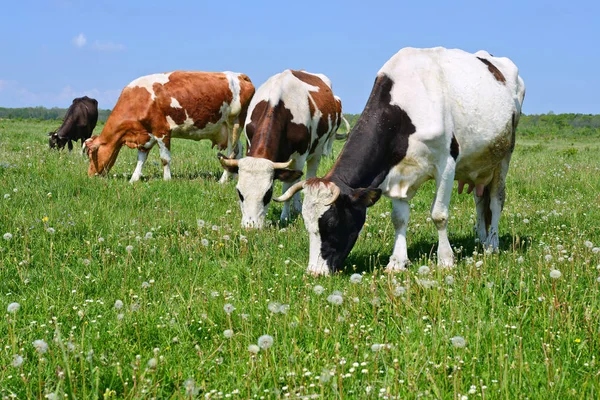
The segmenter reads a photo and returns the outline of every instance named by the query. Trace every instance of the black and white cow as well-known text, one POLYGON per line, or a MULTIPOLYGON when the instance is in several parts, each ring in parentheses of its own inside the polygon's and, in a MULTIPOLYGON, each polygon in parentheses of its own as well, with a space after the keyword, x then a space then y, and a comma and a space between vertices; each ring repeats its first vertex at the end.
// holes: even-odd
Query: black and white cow
MULTIPOLYGON (((269 78, 256 92, 250 104, 245 124, 245 130, 249 140, 247 156, 239 160, 225 158, 222 154, 218 157, 224 168, 233 173, 239 173, 237 188, 242 214, 242 226, 249 228, 262 228, 272 195, 274 179, 282 180, 284 192, 300 178, 305 162, 307 166, 307 177, 315 177, 322 155, 330 152, 338 128, 343 119, 341 101, 331 90, 331 81, 324 75, 292 70, 287 70, 269 78)), ((281 215, 282 222, 290 217, 292 207, 296 211, 301 212, 300 194, 285 203, 281 215)))
POLYGON ((409 216, 409 202, 421 184, 435 178, 437 190, 430 213, 439 233, 438 264, 450 268, 455 261, 446 230, 449 215, 449 204, 454 180, 459 180, 459 194, 467 182, 470 191, 476 187, 474 195, 477 212, 477 232, 482 244, 498 249, 498 223, 505 199, 505 180, 515 142, 515 133, 525 92, 525 85, 512 61, 507 58, 494 57, 483 51, 472 54, 456 49, 437 48, 429 49, 404 48, 392 57, 379 71, 366 106, 333 168, 323 179, 316 178, 298 183, 275 201, 284 201, 303 188, 305 195, 302 213, 309 233, 310 249, 308 272, 314 274, 327 274, 340 267, 351 250, 365 221, 367 208, 373 205, 383 194, 392 199, 393 206, 392 219, 396 233, 395 246, 387 267, 388 271, 404 271, 408 263, 406 233, 409 216))
POLYGON ((61 126, 56 131, 48 133, 49 139, 49 147, 61 149, 67 144, 70 152, 73 147, 72 142, 80 140, 83 146, 84 141, 91 137, 93 131, 97 123, 98 117, 98 103, 95 99, 84 96, 85 97, 75 98, 66 113, 61 126))

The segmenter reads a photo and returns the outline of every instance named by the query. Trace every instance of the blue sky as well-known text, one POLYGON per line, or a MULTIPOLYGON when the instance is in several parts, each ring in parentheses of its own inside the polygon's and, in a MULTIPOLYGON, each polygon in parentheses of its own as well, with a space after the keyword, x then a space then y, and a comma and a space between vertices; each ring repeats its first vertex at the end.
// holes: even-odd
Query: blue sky
POLYGON ((289 68, 325 73, 332 80, 335 93, 342 98, 345 112, 362 112, 378 69, 402 47, 454 47, 473 52, 483 49, 495 55, 509 57, 516 63, 526 83, 525 113, 564 112, 600 113, 600 1, 508 1, 500 2, 472 1, 290 1, 202 1, 52 0, 38 1, 22 0, 3 2, 0 29, 0 107, 38 106, 68 106, 74 97, 86 94, 97 98, 101 108, 112 108, 122 88, 135 78, 151 73, 175 70, 233 71, 247 73, 258 88, 269 76, 289 68))

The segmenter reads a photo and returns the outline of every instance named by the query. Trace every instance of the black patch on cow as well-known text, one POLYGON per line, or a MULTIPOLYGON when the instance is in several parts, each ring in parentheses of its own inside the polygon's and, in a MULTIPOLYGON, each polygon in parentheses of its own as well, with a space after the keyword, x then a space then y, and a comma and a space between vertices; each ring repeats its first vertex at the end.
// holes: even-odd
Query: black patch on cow
POLYGON ((97 123, 98 115, 98 102, 94 99, 85 96, 80 98, 75 98, 66 113, 61 126, 56 131, 49 134, 49 148, 57 147, 62 150, 66 144, 71 151, 73 147, 72 141, 76 141, 81 140, 82 145, 86 139, 90 138, 97 123))
POLYGON ((456 162, 456 160, 459 154, 459 145, 456 139, 454 134, 453 134, 450 147, 450 154, 456 162))
POLYGON ((515 147, 516 141, 516 134, 517 124, 516 115, 513 111, 512 118, 512 127, 511 140, 511 144, 510 149, 511 153, 513 152, 515 147))
POLYGON ((492 73, 496 80, 504 84, 506 83, 506 80, 504 76, 496 66, 492 64, 489 60, 480 57, 476 57, 487 66, 489 71, 492 73))

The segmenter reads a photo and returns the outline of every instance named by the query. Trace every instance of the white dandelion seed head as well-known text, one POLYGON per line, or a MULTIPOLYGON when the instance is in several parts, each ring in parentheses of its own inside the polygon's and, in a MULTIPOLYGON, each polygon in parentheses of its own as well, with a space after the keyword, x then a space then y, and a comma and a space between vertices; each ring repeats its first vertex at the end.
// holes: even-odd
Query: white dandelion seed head
POLYGON ((157 359, 153 357, 154 358, 150 358, 147 363, 147 367, 150 369, 154 369, 156 368, 158 363, 157 359))
POLYGON ((529 219, 525 218, 524 220, 523 218, 523 223, 526 224, 528 224, 530 222, 529 219))
POLYGON ((103 243, 105 239, 103 237, 99 237, 98 240, 99 243, 103 243))
POLYGON ((123 319, 124 318, 124 314, 123 313, 119 313, 117 316, 117 318, 119 321, 123 319))
POLYGON ((17 354, 15 356, 14 354, 13 360, 11 364, 14 368, 18 368, 19 367, 23 364, 24 360, 25 359, 21 356, 17 354))
POLYGON ((314 286, 313 291, 315 294, 319 295, 323 294, 324 290, 325 290, 323 286, 319 285, 315 285, 317 286, 314 286))
POLYGON ((153 233, 151 232, 147 232, 144 237, 145 240, 149 240, 153 238, 153 233))
POLYGON ((116 300, 114 304, 114 308, 118 310, 122 308, 124 304, 123 303, 121 300, 116 300))
POLYGON ((551 262, 553 258, 552 255, 548 254, 544 256, 545 261, 549 263, 550 262, 551 262))
POLYGON ((233 338, 233 330, 229 329, 228 329, 224 331, 223 334, 225 338, 230 339, 232 336, 233 338))
POLYGON ((470 394, 476 394, 477 390, 477 387, 475 385, 471 385, 471 386, 468 392, 470 394))
POLYGON ((235 308, 232 304, 228 303, 223 306, 224 311, 228 314, 231 314, 235 309, 235 308))
POLYGON ((332 304, 335 305, 341 305, 343 302, 343 297, 340 295, 336 294, 332 294, 327 297, 327 301, 332 304))
POLYGON ((212 228, 213 231, 218 231, 219 227, 217 225, 213 225, 212 228))
POLYGON ((222 237, 224 241, 228 241, 230 240, 230 236, 229 235, 225 235, 222 237))
POLYGON ((205 238, 204 237, 201 241, 201 244, 205 247, 207 247, 209 245, 209 241, 205 238))
POLYGON ((264 350, 271 348, 274 340, 272 336, 268 335, 263 335, 259 337, 258 342, 257 342, 259 347, 264 350))
POLYGON ((420 267, 419 266, 418 273, 420 275, 426 275, 430 273, 430 269, 429 267, 430 266, 424 265, 420 267))
POLYGON ((275 302, 269 302, 268 305, 268 310, 272 313, 278 313, 282 304, 275 302))
POLYGON ((259 346, 255 344, 250 344, 248 347, 248 351, 253 354, 257 354, 260 350, 259 346))
POLYGON ((279 313, 283 314, 287 314, 290 308, 289 304, 282 304, 279 309, 279 313))
POLYGON ((591 241, 587 240, 584 243, 585 247, 590 248, 590 249, 593 248, 593 243, 591 241))
POLYGON ((54 234, 55 233, 55 229, 51 227, 49 227, 45 230, 50 234, 54 234))
POLYGON ((371 350, 374 352, 378 352, 381 348, 382 346, 383 345, 379 344, 376 343, 371 346, 371 350))
POLYGON ((8 304, 7 311, 10 313, 15 313, 19 310, 20 306, 20 304, 16 302, 15 302, 8 304))
POLYGON ((198 219, 197 222, 198 228, 203 228, 205 225, 205 221, 201 219, 198 219))
POLYGON ((88 259, 83 259, 82 262, 85 266, 89 266, 91 263, 92 262, 88 259))
POLYGON ((559 270, 555 269, 554 269, 550 271, 549 276, 553 279, 559 279, 562 275, 562 274, 559 270))
POLYGON ((195 397, 199 392, 200 388, 196 387, 196 383, 195 383, 194 379, 190 378, 184 382, 185 391, 187 397, 195 397))
POLYGON ((466 345, 466 341, 464 337, 460 336, 455 336, 450 339, 450 340, 452 344, 455 348, 464 348, 466 345))
POLYGON ((35 349, 39 354, 43 354, 47 352, 48 348, 48 344, 42 339, 37 339, 39 340, 36 340, 32 343, 35 349))
POLYGON ((524 261, 524 259, 521 255, 517 260, 518 263, 523 263, 524 261))
POLYGON ((355 273, 356 274, 352 274, 350 278, 350 282, 356 284, 360 283, 362 280, 362 275, 355 273))
POLYGON ((8 241, 12 239, 13 237, 14 236, 10 233, 8 232, 3 235, 4 240, 8 241))
POLYGON ((480 260, 476 262, 475 265, 477 268, 481 267, 483 265, 483 261, 481 260, 480 260))
POLYGON ((404 295, 406 292, 406 288, 403 286, 396 286, 394 290, 394 296, 397 297, 404 295))
POLYGON ((49 393, 45 395, 45 398, 49 400, 58 400, 58 396, 57 394, 52 392, 53 393, 49 393))
POLYGON ((455 281, 454 277, 451 275, 449 275, 445 277, 445 283, 448 285, 453 285, 455 281))
POLYGON ((332 292, 332 295, 342 296, 342 292, 338 290, 336 290, 332 292))
POLYGON ((133 247, 132 245, 128 245, 127 247, 126 245, 126 250, 129 254, 130 253, 133 251, 133 247))
POLYGON ((150 287, 150 283, 149 283, 145 281, 141 284, 142 289, 148 289, 150 287))

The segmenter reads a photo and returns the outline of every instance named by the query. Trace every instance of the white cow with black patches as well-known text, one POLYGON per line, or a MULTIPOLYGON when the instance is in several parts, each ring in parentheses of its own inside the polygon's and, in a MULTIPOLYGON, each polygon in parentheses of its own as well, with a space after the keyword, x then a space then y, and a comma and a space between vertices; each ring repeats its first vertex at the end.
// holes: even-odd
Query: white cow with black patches
POLYGON ((498 223, 505 198, 505 181, 515 140, 515 133, 525 93, 525 86, 516 66, 507 58, 499 58, 482 51, 474 54, 441 48, 423 49, 406 48, 397 53, 380 70, 365 109, 351 133, 347 143, 331 171, 322 179, 314 179, 298 183, 276 201, 284 201, 302 189, 306 189, 304 204, 303 215, 311 240, 308 273, 327 274, 341 266, 352 248, 365 221, 366 209, 377 201, 382 193, 391 199, 393 207, 392 218, 396 233, 395 246, 387 267, 390 272, 405 270, 408 263, 406 232, 410 210, 409 203, 422 183, 430 179, 436 180, 436 193, 430 215, 438 230, 438 264, 449 268, 455 263, 447 232, 450 199, 454 180, 459 180, 459 194, 466 183, 473 190, 477 211, 477 233, 483 244, 497 250, 499 245, 498 223))

